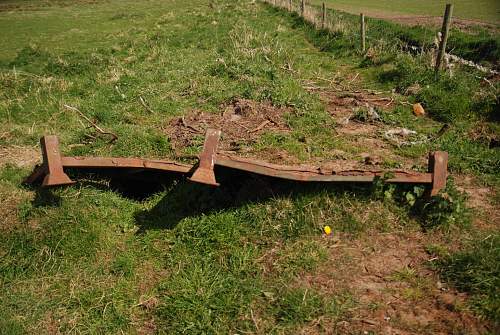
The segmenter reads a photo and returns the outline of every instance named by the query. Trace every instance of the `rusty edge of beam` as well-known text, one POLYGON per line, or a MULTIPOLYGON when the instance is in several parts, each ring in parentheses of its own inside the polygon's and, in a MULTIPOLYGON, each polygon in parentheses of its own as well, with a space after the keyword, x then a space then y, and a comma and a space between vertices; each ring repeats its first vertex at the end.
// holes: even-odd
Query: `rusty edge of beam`
POLYGON ((171 161, 161 160, 152 160, 136 158, 118 158, 96 157, 62 157, 62 163, 64 167, 71 168, 130 168, 145 169, 167 171, 185 174, 189 173, 192 169, 192 165, 184 164, 171 161))
MULTIPOLYGON (((214 165, 217 166, 279 178, 298 181, 306 181, 333 182, 337 181, 354 182, 371 182, 376 177, 392 176, 386 182, 396 183, 400 182, 405 183, 426 183, 431 184, 433 181, 433 173, 418 173, 402 171, 384 171, 352 170, 338 171, 331 174, 323 174, 319 172, 319 167, 316 173, 313 169, 297 167, 276 165, 242 158, 220 156, 216 158, 214 165)), ((178 163, 170 161, 156 160, 150 160, 135 158, 79 157, 68 157, 62 157, 62 164, 64 168, 132 168, 176 172, 182 174, 189 174, 193 169, 192 165, 178 163)), ((46 170, 44 166, 37 167, 34 172, 28 179, 34 181, 44 174, 46 170)), ((193 178, 189 178, 194 182, 193 178)))
MULTIPOLYGON (((192 165, 163 160, 154 160, 135 158, 121 158, 99 157, 78 157, 64 156, 60 158, 62 168, 97 169, 127 169, 148 170, 152 170, 170 172, 182 174, 189 174, 193 169, 192 165)), ((36 166, 33 172, 25 179, 24 183, 31 184, 43 178, 44 182, 41 186, 51 186, 68 185, 74 183, 68 178, 65 183, 58 181, 55 183, 45 182, 49 174, 48 169, 51 163, 44 159, 43 164, 36 166)))
POLYGON ((392 183, 432 183, 432 173, 421 173, 401 171, 382 171, 354 170, 336 171, 331 174, 322 174, 319 169, 278 165, 264 162, 260 162, 249 159, 223 156, 218 156, 215 165, 263 175, 296 181, 313 182, 371 182, 377 177, 384 178, 389 175, 390 177, 384 181, 392 183))

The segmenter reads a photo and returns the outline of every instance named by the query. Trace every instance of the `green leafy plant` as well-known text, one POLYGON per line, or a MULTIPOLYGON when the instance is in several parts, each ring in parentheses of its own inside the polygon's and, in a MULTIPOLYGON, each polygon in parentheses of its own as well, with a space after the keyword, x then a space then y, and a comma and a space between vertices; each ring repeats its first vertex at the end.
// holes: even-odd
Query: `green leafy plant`
POLYGON ((440 194, 429 199, 421 196, 423 193, 419 188, 417 193, 405 194, 405 199, 412 207, 411 212, 420 219, 422 226, 426 229, 439 228, 449 229, 454 226, 463 227, 469 226, 471 222, 471 211, 466 205, 467 196, 456 188, 454 184, 453 179, 449 178, 445 189, 440 194))

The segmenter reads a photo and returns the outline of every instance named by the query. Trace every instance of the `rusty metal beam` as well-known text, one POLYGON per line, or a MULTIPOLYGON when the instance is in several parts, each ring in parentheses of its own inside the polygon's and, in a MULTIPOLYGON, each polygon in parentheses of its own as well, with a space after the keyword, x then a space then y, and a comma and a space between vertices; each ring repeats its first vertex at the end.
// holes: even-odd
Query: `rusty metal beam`
POLYGON ((97 157, 62 157, 62 165, 66 168, 133 168, 151 170, 157 170, 181 173, 186 174, 192 170, 192 165, 185 164, 164 160, 152 160, 136 158, 119 158, 97 157))
POLYGON ((403 171, 376 171, 354 170, 335 171, 330 174, 326 174, 322 173, 320 168, 310 168, 278 165, 249 159, 224 156, 218 155, 215 165, 272 177, 304 182, 372 182, 377 177, 384 178, 388 176, 390 177, 384 181, 392 183, 415 183, 428 184, 432 183, 433 178, 431 173, 419 173, 403 171))
POLYGON ((406 183, 425 184, 429 185, 428 192, 429 197, 436 195, 446 186, 448 153, 439 151, 430 154, 429 161, 428 173, 398 170, 391 171, 377 170, 356 170, 326 171, 320 167, 288 166, 273 164, 252 159, 217 154, 217 148, 221 134, 220 130, 208 129, 198 165, 194 166, 166 160, 157 160, 134 158, 80 157, 61 157, 57 136, 46 136, 41 139, 43 158, 43 164, 35 168, 33 172, 24 182, 31 183, 43 178, 43 186, 67 185, 74 183, 64 172, 63 168, 85 169, 89 168, 110 169, 133 169, 134 171, 151 170, 177 173, 188 176, 190 181, 216 186, 220 185, 215 179, 214 167, 217 166, 266 176, 302 182, 350 182, 367 183, 372 182, 377 178, 381 178, 390 183, 406 183))
POLYGON ((429 158, 429 163, 428 170, 432 176, 432 187, 430 188, 428 196, 436 196, 440 191, 446 187, 446 183, 448 174, 447 170, 448 158, 448 153, 441 151, 438 151, 430 153, 429 158))

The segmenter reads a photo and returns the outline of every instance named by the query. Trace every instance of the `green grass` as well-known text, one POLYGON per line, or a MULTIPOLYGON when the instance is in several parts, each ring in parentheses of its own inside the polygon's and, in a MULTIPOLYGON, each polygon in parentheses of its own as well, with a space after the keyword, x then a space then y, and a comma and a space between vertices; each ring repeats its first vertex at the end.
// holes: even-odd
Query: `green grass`
POLYGON ((497 231, 490 234, 485 234, 477 237, 469 243, 468 247, 462 251, 447 255, 438 264, 444 278, 453 284, 459 289, 472 294, 473 306, 483 317, 491 319, 498 325, 500 322, 500 303, 498 298, 500 294, 500 236, 497 231))
MULTIPOLYGON (((0 167, 0 199, 4 207, 0 223, 0 333, 77 332, 88 334, 158 332, 173 333, 297 333, 312 323, 336 324, 359 304, 351 292, 325 292, 300 282, 300 276, 328 263, 328 240, 321 238, 323 225, 329 224, 337 235, 348 241, 379 232, 422 229, 426 219, 413 215, 407 189, 374 190, 364 186, 306 186, 235 177, 216 190, 181 181, 165 185, 141 202, 113 190, 108 179, 85 175, 76 186, 49 191, 20 185, 30 168, 0 167)), ((394 57, 387 65, 361 67, 364 58, 349 48, 355 42, 347 35, 331 35, 316 31, 296 17, 247 1, 147 1, 107 1, 91 3, 63 1, 0 14, 0 55, 0 146, 35 146, 39 137, 50 132, 60 137, 63 153, 79 155, 115 155, 175 158, 175 153, 164 131, 171 119, 196 109, 209 113, 219 111, 221 105, 235 98, 253 99, 291 108, 285 118, 292 131, 286 134, 268 133, 253 146, 257 151, 269 148, 283 150, 299 160, 330 159, 332 150, 341 149, 354 155, 360 150, 334 134, 334 125, 318 95, 306 91, 302 81, 357 71, 374 89, 409 83, 404 73, 383 82, 377 79, 382 72, 397 71, 402 67, 394 57), (62 108, 63 103, 75 106, 102 126, 120 136, 115 144, 89 138, 96 134, 72 112, 62 108), (138 101, 143 96, 153 112, 146 111, 138 101), (290 63, 294 71, 285 69, 290 63)), ((452 157, 451 171, 489 175, 497 181, 498 151, 488 149, 487 144, 463 138, 464 129, 455 129, 440 140, 419 149, 407 149, 406 156, 433 148, 447 148, 471 157, 470 161, 452 157)), ((491 113, 488 106, 459 118, 440 107, 447 102, 432 96, 427 99, 432 117, 450 117, 454 125, 464 122, 466 129, 475 120, 491 113)), ((438 120, 416 120, 407 109, 397 109, 386 121, 409 126, 428 133, 441 125, 438 120)), ((456 90, 444 80, 433 83, 426 77, 422 84, 437 85, 446 94, 456 90)), ((445 213, 428 212, 445 220, 458 214, 452 205, 445 213)), ((456 96, 461 97, 479 87, 472 79, 456 96)), ((414 70, 426 73, 418 62, 402 61, 414 70)), ((186 152, 199 152, 202 142, 186 152)))
MULTIPOLYGON (((363 12, 368 15, 391 16, 405 15, 443 16, 445 5, 451 2, 454 6, 454 16, 459 18, 494 23, 499 24, 500 7, 497 1, 493 0, 483 0, 479 1, 465 0, 446 1, 442 0, 436 1, 427 0, 423 1, 391 0, 372 1, 368 0, 326 0, 328 7, 334 8, 356 14, 363 12)), ((312 2, 321 3, 315 0, 312 2)))

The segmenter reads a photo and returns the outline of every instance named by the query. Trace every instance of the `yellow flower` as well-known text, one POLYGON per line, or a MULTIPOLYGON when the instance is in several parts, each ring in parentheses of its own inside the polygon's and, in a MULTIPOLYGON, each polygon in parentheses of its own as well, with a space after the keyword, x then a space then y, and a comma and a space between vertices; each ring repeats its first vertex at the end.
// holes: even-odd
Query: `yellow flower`
POLYGON ((324 226, 323 230, 325 231, 323 232, 327 235, 329 235, 333 232, 332 231, 331 227, 327 225, 328 226, 324 226))

